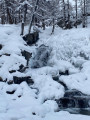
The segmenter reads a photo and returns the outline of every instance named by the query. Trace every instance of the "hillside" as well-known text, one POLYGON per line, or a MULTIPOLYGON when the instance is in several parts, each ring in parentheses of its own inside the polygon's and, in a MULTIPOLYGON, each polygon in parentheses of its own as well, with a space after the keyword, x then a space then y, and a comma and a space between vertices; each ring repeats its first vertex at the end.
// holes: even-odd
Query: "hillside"
MULTIPOLYGON (((78 119, 86 120, 90 120, 90 116, 71 114, 68 112, 61 110, 59 112, 59 108, 58 105, 56 101, 63 97, 65 93, 65 86, 70 90, 76 90, 88 96, 90 95, 90 59, 90 28, 80 28, 76 29, 74 28, 70 30, 63 30, 56 26, 55 33, 51 35, 51 27, 47 27, 45 31, 41 30, 38 42, 37 43, 30 46, 27 45, 20 35, 20 26, 18 25, 0 25, 0 46, 1 44, 0 51, 0 95, 0 120, 56 120, 80 120, 78 119), (25 81, 20 84, 10 84, 10 82, 14 80, 13 79, 14 76, 19 77, 25 77, 30 76, 33 81, 34 84, 30 84, 28 85, 25 81), (30 57, 28 67, 27 66, 27 62, 25 58, 22 54, 22 51, 26 51, 30 53, 32 53, 32 57, 30 57), (27 68, 22 72, 19 71, 21 65, 22 65, 27 68)), ((27 33, 27 26, 25 29, 25 33, 27 33)))

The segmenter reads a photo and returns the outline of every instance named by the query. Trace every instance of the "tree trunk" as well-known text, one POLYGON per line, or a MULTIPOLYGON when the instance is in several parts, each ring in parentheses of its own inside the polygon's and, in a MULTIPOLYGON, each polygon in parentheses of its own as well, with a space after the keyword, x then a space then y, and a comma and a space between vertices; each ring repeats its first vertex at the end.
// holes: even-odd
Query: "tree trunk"
POLYGON ((12 20, 10 12, 8 8, 7 9, 7 15, 9 24, 13 24, 13 20, 12 20))
POLYGON ((84 9, 83 13, 84 11, 83 16, 83 28, 87 27, 86 26, 86 22, 85 24, 86 18, 86 5, 85 0, 84 1, 84 9))
POLYGON ((67 1, 68 3, 68 26, 69 30, 71 26, 70 23, 70 14, 69 10, 70 12, 69 0, 67 1))
POLYGON ((53 24, 52 33, 50 34, 53 34, 55 29, 55 21, 53 17, 53 24))
POLYGON ((4 14, 1 18, 1 24, 5 24, 5 17, 4 14))
POLYGON ((43 19, 42 26, 43 30, 45 30, 45 24, 43 19))
MULTIPOLYGON (((45 30, 45 26, 44 19, 42 19, 42 26, 43 30, 45 30)), ((44 12, 42 12, 42 16, 44 16, 44 12)))
POLYGON ((26 18, 27 10, 27 4, 25 4, 24 7, 25 11, 24 9, 24 22, 26 22, 26 18))
POLYGON ((19 35, 23 35, 24 33, 24 22, 22 22, 21 25, 21 34, 19 35))
POLYGON ((76 7, 76 17, 75 26, 77 29, 77 0, 75 1, 76 5, 75 9, 76 7))
POLYGON ((23 19, 21 25, 21 34, 19 35, 23 35, 24 33, 24 27, 26 20, 27 8, 27 4, 25 4, 24 7, 24 15, 22 19, 23 19))
POLYGON ((66 20, 65 9, 65 1, 63 0, 63 17, 64 27, 66 27, 66 20))
POLYGON ((39 0, 36 0, 36 2, 33 13, 31 19, 29 26, 29 29, 28 34, 30 34, 32 25, 34 19, 34 15, 37 9, 37 7, 39 0))

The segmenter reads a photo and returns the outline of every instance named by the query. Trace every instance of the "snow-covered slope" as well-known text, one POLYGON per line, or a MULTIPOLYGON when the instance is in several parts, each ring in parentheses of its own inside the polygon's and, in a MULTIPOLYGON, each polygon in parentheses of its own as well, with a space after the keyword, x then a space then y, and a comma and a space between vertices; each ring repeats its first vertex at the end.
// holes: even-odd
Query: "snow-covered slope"
POLYGON ((13 79, 13 76, 31 76, 34 81, 33 85, 29 86, 24 82, 19 85, 14 84, 10 85, 6 83, 0 82, 0 120, 54 120, 58 120, 60 119, 65 120, 69 119, 74 120, 78 120, 80 119, 85 120, 89 120, 90 118, 89 116, 76 115, 72 115, 67 112, 55 112, 58 110, 58 106, 54 99, 57 99, 63 97, 65 91, 63 86, 57 82, 52 79, 52 76, 58 76, 60 71, 63 72, 66 70, 70 71, 68 76, 61 76, 60 75, 59 80, 64 82, 68 87, 70 89, 76 89, 86 94, 90 94, 90 80, 89 75, 90 67, 89 69, 90 62, 89 57, 90 59, 90 29, 82 29, 62 30, 58 27, 56 28, 55 32, 52 36, 51 33, 51 28, 46 28, 46 30, 45 31, 41 31, 40 35, 40 39, 37 43, 37 45, 30 46, 26 46, 26 44, 20 36, 20 26, 10 25, 0 25, 0 44, 4 45, 0 51, 0 76, 3 80, 7 79, 8 81, 13 79), (25 50, 34 54, 35 56, 36 48, 43 44, 47 46, 52 49, 47 66, 41 67, 42 68, 32 69, 31 67, 32 59, 30 59, 29 66, 29 68, 23 73, 21 73, 17 71, 16 72, 11 74, 9 71, 12 70, 18 70, 20 64, 26 65, 26 61, 24 57, 21 55, 21 50, 25 50), (8 91, 14 91, 14 93, 12 94, 8 94, 8 91))

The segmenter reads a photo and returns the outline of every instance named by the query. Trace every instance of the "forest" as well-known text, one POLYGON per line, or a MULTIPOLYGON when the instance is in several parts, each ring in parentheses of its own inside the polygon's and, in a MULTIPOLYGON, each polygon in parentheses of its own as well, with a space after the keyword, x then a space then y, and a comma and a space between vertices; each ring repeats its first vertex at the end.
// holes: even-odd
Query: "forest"
POLYGON ((69 0, 8 0, 1 0, 0 3, 0 20, 1 24, 17 24, 22 23, 22 29, 23 29, 21 33, 23 36, 24 29, 24 25, 28 25, 29 26, 29 30, 28 32, 30 33, 32 24, 35 27, 41 27, 44 31, 46 25, 47 26, 52 26, 52 34, 54 31, 55 25, 58 25, 64 29, 69 29, 73 27, 78 27, 76 26, 82 23, 82 28, 87 27, 88 23, 87 22, 88 16, 90 16, 90 1, 88 0, 72 0, 72 4, 69 0))

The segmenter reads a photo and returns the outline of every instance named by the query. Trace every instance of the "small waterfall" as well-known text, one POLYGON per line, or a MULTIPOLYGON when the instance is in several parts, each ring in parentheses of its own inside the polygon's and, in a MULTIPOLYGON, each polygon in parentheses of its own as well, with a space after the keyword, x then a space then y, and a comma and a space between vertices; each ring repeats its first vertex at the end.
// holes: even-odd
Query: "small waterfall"
POLYGON ((59 110, 66 110, 70 112, 70 113, 74 113, 74 114, 78 113, 81 114, 86 114, 90 115, 90 110, 89 107, 90 109, 90 96, 84 94, 77 90, 66 90, 66 91, 63 98, 61 98, 58 100, 56 100, 58 104, 59 108, 59 110), (89 109, 89 110, 87 110, 85 109, 89 109), (85 111, 85 113, 83 112, 85 111))

